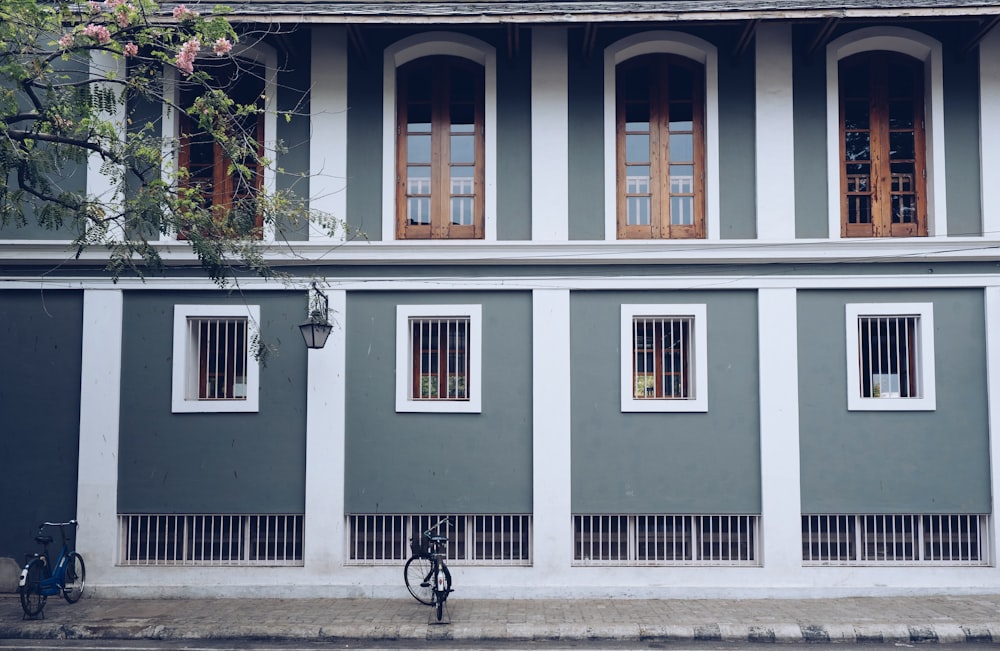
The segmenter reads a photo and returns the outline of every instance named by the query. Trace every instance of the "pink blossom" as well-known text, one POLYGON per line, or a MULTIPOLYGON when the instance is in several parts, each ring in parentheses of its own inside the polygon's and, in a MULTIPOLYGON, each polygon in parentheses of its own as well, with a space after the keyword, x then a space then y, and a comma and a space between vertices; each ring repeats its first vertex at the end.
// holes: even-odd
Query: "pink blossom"
POLYGON ((138 55, 138 49, 137 45, 133 42, 128 42, 124 47, 124 51, 125 55, 130 57, 138 55))
POLYGON ((117 11, 115 15, 115 19, 119 27, 124 28, 128 27, 130 20, 127 8, 123 7, 117 11))
POLYGON ((101 4, 95 0, 89 0, 87 3, 89 10, 93 13, 100 13, 102 9, 101 4))
POLYGON ((218 56, 222 56, 229 53, 232 49, 233 45, 227 38, 218 38, 213 45, 213 51, 218 56))
POLYGON ((83 34, 86 36, 96 39, 102 45, 109 43, 111 39, 109 30, 104 25, 89 24, 84 27, 83 34))
POLYGON ((60 48, 66 49, 72 46, 75 40, 75 35, 71 33, 67 33, 62 36, 58 41, 60 48))
POLYGON ((186 19, 197 17, 200 13, 188 9, 185 4, 180 4, 174 8, 172 14, 175 19, 182 21, 186 19))
POLYGON ((183 72, 188 75, 193 74, 193 66, 195 58, 200 48, 200 43, 197 38, 193 38, 183 44, 177 56, 176 63, 177 67, 183 72))
POLYGON ((104 4, 110 9, 113 9, 125 3, 127 0, 104 0, 104 4))

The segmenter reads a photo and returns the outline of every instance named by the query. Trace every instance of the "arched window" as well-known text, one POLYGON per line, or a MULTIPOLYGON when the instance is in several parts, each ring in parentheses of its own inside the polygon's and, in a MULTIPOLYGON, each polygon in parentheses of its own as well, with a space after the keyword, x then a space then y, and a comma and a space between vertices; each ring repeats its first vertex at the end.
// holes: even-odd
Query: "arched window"
POLYGON ((924 122, 924 67, 922 61, 900 53, 884 51, 867 51, 843 59, 839 62, 841 237, 893 237, 924 236, 928 233, 926 180, 927 174, 924 122))
POLYGON ((485 230, 485 181, 484 177, 485 143, 485 76, 483 66, 463 58, 452 56, 426 56, 400 66, 397 71, 396 216, 396 237, 400 239, 431 238, 483 239, 485 230))
POLYGON ((705 238, 705 215, 705 70, 703 64, 674 54, 647 54, 630 59, 618 65, 616 75, 616 102, 617 238, 705 238))

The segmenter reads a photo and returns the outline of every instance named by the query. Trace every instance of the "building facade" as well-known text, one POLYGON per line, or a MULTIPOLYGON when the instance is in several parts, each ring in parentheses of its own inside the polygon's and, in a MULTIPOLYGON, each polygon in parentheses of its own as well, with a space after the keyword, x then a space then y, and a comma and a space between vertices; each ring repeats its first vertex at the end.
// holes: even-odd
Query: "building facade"
MULTIPOLYGON (((238 6, 236 22, 277 24, 273 35, 242 56, 260 70, 265 109, 259 129, 277 161, 262 182, 307 197, 312 210, 345 221, 349 229, 284 224, 265 233, 271 263, 289 274, 284 282, 244 279, 229 293, 200 277, 184 242, 165 234, 159 244, 169 265, 162 277, 111 282, 96 249, 73 261, 65 232, 9 227, 0 232, 0 324, 3 485, 9 501, 0 554, 20 558, 40 520, 77 517, 90 583, 99 594, 170 595, 405 596, 401 573, 412 535, 444 518, 458 596, 799 596, 1000 589, 993 489, 1000 464, 992 434, 1000 429, 1000 54, 999 3, 810 3, 776 9, 763 2, 689 3, 665 1, 635 4, 453 3, 311 4, 238 6), (314 281, 328 296, 335 326, 325 349, 306 351, 298 334, 314 281), (263 364, 252 353, 260 340, 277 349, 263 364)), ((104 183, 97 163, 66 178, 99 196, 104 183)), ((129 109, 178 135, 177 120, 157 106, 129 109)))

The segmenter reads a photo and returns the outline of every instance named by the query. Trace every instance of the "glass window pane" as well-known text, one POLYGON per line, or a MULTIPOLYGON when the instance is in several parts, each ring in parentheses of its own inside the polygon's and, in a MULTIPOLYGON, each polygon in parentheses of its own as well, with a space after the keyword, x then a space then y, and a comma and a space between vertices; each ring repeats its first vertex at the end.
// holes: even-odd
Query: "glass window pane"
POLYGON ((891 129, 912 129, 914 125, 913 119, 914 115, 913 101, 894 101, 889 103, 889 125, 891 129))
POLYGON ((869 129, 870 125, 870 106, 868 101, 864 100, 860 101, 844 101, 844 114, 845 128, 849 130, 860 129, 869 129))
POLYGON ((840 80, 843 96, 846 98, 863 98, 867 99, 869 96, 869 84, 868 67, 865 65, 842 66, 840 73, 840 80))
POLYGON ((626 130, 630 132, 641 131, 649 131, 650 111, 648 102, 630 102, 625 105, 625 110, 626 130))
POLYGON ((650 168, 647 166, 628 166, 626 173, 626 186, 625 191, 629 194, 642 194, 650 192, 649 179, 650 181, 650 168))
POLYGON ((669 139, 670 157, 670 162, 688 162, 693 161, 694 157, 693 146, 693 134, 671 134, 669 139))
POLYGON ((474 190, 474 167, 468 166, 452 166, 450 177, 451 194, 473 194, 474 190))
POLYGON ((639 196, 637 197, 629 197, 626 199, 627 207, 627 225, 641 225, 645 226, 650 224, 650 198, 645 196, 639 196))
POLYGON ((669 66, 669 95, 671 100, 691 100, 693 97, 693 86, 694 82, 692 73, 688 68, 680 66, 669 66))
POLYGON ((916 197, 912 194, 904 195, 893 195, 892 200, 892 223, 912 224, 917 222, 916 205, 916 197))
POLYGON ((900 63, 890 62, 888 70, 889 90, 889 95, 890 99, 913 97, 914 89, 913 66, 906 63, 898 62, 900 63))
POLYGON ((453 197, 451 200, 451 205, 450 220, 453 225, 472 225, 474 222, 474 202, 472 197, 453 197))
POLYGON ((870 134, 867 132, 849 132, 845 133, 846 157, 848 161, 866 161, 870 160, 870 134))
POLYGON ((411 195, 418 194, 430 194, 431 178, 431 168, 424 166, 409 166, 407 169, 407 187, 406 192, 411 195))
POLYGON ((471 163, 475 162, 475 139, 473 135, 452 135, 450 138, 450 163, 471 163))
POLYGON ((648 101, 649 97, 649 90, 651 85, 649 67, 647 66, 627 66, 621 78, 621 82, 624 88, 624 94, 626 101, 648 101))
POLYGON ((669 128, 671 132, 684 131, 693 131, 693 105, 689 102, 671 102, 669 106, 669 128))
POLYGON ((429 197, 411 197, 407 199, 407 219, 410 225, 426 225, 430 223, 430 201, 429 197))
POLYGON ((648 162, 650 159, 650 139, 648 135, 642 134, 627 135, 625 139, 626 143, 626 150, 625 154, 626 162, 631 163, 637 163, 648 162))
POLYGON ((671 194, 694 194, 694 166, 688 165, 670 165, 670 190, 671 194))
POLYGON ((690 196, 672 196, 670 200, 670 223, 673 225, 692 225, 694 222, 694 198, 690 196))
POLYGON ((427 135, 419 136, 407 136, 407 162, 412 163, 431 163, 431 136, 427 135))
POLYGON ((465 133, 472 132, 475 122, 475 107, 471 104, 460 104, 452 103, 450 107, 450 122, 452 132, 461 132, 465 133))
POLYGON ((407 129, 409 133, 418 132, 431 132, 431 107, 429 104, 417 103, 409 103, 407 106, 407 129))
POLYGON ((912 160, 915 158, 914 135, 912 131, 904 131, 900 132, 890 132, 890 158, 893 160, 912 160))

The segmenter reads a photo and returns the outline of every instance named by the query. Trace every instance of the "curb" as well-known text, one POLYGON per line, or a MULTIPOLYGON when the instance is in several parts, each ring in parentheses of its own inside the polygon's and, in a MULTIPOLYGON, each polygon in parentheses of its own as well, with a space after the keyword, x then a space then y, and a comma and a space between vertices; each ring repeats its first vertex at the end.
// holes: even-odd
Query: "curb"
POLYGON ((918 644, 991 643, 1000 640, 1000 623, 967 626, 949 623, 931 625, 895 624, 866 624, 806 625, 791 623, 775 623, 764 626, 728 623, 691 625, 664 624, 660 625, 619 624, 599 625, 556 625, 488 623, 484 624, 453 623, 448 625, 380 624, 352 625, 234 625, 229 627, 195 628, 149 622, 101 625, 48 623, 43 621, 25 621, 16 623, 0 623, 0 639, 61 639, 84 640, 110 639, 189 640, 234 639, 412 641, 456 640, 557 642, 562 641, 630 641, 764 643, 872 643, 918 644))

